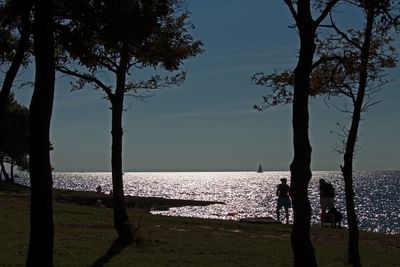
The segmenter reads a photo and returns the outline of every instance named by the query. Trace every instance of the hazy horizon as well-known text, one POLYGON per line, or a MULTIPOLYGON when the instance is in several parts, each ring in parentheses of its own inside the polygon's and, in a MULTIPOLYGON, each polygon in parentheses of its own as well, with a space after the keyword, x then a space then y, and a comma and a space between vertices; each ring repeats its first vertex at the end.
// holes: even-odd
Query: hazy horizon
MULTIPOLYGON (((210 172, 252 172, 257 173, 257 168, 253 169, 255 170, 249 170, 251 169, 245 170, 190 170, 125 170, 122 172, 127 173, 155 173, 159 172, 172 173, 185 173, 200 172, 198 173, 205 172, 203 173, 210 172)), ((67 170, 59 171, 55 170, 52 172, 57 173, 86 173, 84 172, 91 173, 111 173, 111 170, 107 171, 108 170, 85 170, 81 169, 83 170, 67 170)), ((370 172, 391 171, 400 171, 400 169, 361 169, 359 170, 353 170, 356 172, 367 172, 372 171, 370 172)), ((341 170, 320 170, 316 169, 310 171, 314 172, 341 172, 341 170)), ((264 170, 264 172, 290 172, 290 170, 276 170, 270 169, 272 170, 264 170)))

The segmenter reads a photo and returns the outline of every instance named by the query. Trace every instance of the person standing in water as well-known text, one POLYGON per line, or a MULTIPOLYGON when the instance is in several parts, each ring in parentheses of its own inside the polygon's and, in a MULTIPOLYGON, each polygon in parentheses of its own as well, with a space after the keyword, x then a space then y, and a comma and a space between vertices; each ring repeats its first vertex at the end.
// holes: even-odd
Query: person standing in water
POLYGON ((287 183, 287 178, 283 178, 279 180, 282 182, 277 187, 276 195, 278 196, 276 212, 278 222, 280 219, 280 210, 283 206, 284 207, 286 216, 286 224, 290 223, 289 222, 289 208, 291 208, 291 201, 289 195, 290 187, 287 183))
POLYGON ((321 220, 321 224, 322 226, 324 216, 326 212, 335 207, 334 203, 335 191, 335 190, 331 183, 326 182, 324 179, 320 179, 319 182, 320 196, 321 216, 320 214, 321 220))

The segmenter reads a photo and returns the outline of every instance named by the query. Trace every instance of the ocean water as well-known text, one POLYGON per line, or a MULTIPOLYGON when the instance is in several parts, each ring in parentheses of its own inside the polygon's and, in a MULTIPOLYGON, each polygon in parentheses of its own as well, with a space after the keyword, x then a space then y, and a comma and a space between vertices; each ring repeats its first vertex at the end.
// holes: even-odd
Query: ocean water
MULTIPOLYGON (((190 206, 170 209, 166 211, 154 211, 154 213, 172 216, 179 216, 236 220, 242 218, 249 217, 270 216, 275 217, 276 197, 276 187, 281 178, 287 178, 290 184, 290 172, 266 172, 262 173, 250 172, 126 172, 124 176, 124 189, 126 195, 145 196, 197 200, 217 201, 226 203, 200 207, 196 206, 190 206), (234 212, 235 216, 228 216, 234 212)), ((395 234, 400 234, 400 171, 366 171, 355 173, 354 181, 356 209, 358 217, 360 229, 376 232, 395 234)), ((53 174, 55 188, 92 191, 99 185, 108 193, 111 189, 111 174, 103 172, 64 172, 53 174)), ((327 171, 314 172, 309 187, 309 196, 312 208, 312 223, 319 223, 319 195, 318 182, 320 178, 332 183, 336 190, 335 206, 346 216, 343 178, 339 172, 327 171)), ((18 182, 29 185, 29 180, 21 175, 18 182)), ((344 225, 346 225, 346 220, 344 216, 344 225)))

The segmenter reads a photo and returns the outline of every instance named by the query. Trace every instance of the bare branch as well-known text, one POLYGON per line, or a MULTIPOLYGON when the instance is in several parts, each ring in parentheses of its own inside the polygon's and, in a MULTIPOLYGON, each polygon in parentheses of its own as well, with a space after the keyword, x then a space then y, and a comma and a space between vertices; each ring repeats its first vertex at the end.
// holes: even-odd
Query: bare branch
POLYGON ((294 19, 297 20, 297 13, 295 9, 291 0, 284 0, 285 3, 288 7, 294 19))
POLYGON ((361 50, 362 48, 359 44, 355 43, 349 36, 338 28, 333 20, 333 19, 330 13, 330 18, 332 27, 337 33, 338 34, 345 40, 355 47, 361 50))
POLYGON ((316 19, 315 23, 318 27, 326 17, 330 13, 332 9, 339 1, 340 0, 333 0, 328 3, 323 11, 317 19, 316 19))
POLYGON ((103 83, 98 79, 94 76, 89 74, 82 74, 75 70, 71 70, 67 68, 63 67, 56 67, 56 69, 62 73, 81 79, 93 84, 98 87, 102 89, 107 95, 109 99, 112 99, 113 95, 112 90, 108 86, 103 83))

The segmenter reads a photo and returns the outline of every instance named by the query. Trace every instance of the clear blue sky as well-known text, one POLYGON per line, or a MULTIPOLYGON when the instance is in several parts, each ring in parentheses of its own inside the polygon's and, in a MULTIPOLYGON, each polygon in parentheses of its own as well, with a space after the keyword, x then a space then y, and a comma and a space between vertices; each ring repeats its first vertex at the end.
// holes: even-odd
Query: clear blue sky
MULTIPOLYGON (((294 67, 297 60, 298 39, 295 29, 289 28, 293 21, 283 1, 244 0, 190 0, 188 5, 195 28, 192 35, 203 41, 206 52, 193 59, 187 60, 183 68, 188 74, 186 83, 182 87, 158 91, 143 103, 131 97, 126 100, 127 111, 124 115, 124 171, 187 171, 210 170, 255 170, 261 162, 266 170, 287 170, 292 158, 291 107, 276 108, 262 112, 253 111, 252 106, 259 103, 266 89, 253 85, 250 80, 251 75, 257 72, 270 72, 294 67)), ((55 149, 52 153, 52 163, 56 171, 110 171, 111 119, 109 105, 101 93, 89 89, 71 93, 69 83, 60 78, 57 83, 51 134, 55 149)), ((399 71, 394 71, 391 75, 395 80, 377 96, 382 102, 366 113, 361 125, 360 148, 357 154, 355 164, 356 170, 400 169, 400 129, 398 119, 400 108, 399 71)), ((333 148, 338 136, 331 132, 337 130, 336 122, 346 122, 345 115, 324 104, 322 100, 314 100, 311 106, 310 134, 313 149, 312 170, 338 170, 342 158, 333 148)), ((18 99, 25 104, 29 104, 31 89, 26 88, 16 91, 18 99)), ((24 78, 33 77, 33 72, 25 71, 24 78)))

